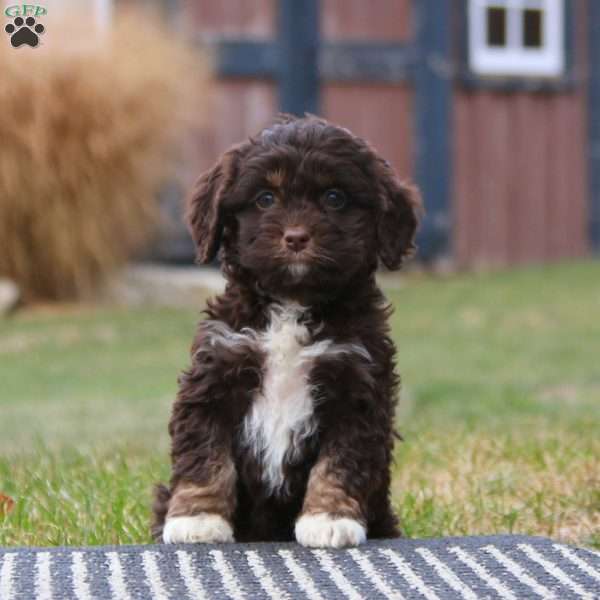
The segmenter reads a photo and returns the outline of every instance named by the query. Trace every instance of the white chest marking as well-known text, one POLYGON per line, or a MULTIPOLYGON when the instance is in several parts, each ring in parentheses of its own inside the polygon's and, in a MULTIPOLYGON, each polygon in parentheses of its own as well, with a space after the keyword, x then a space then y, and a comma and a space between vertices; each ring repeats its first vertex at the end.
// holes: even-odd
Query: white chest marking
POLYGON ((262 389, 257 394, 249 412, 244 420, 243 433, 246 443, 263 465, 263 480, 271 493, 278 491, 284 484, 283 468, 285 459, 294 460, 301 451, 304 440, 315 432, 314 401, 309 382, 310 372, 315 359, 314 348, 308 344, 309 333, 305 325, 298 323, 301 309, 295 304, 272 309, 269 327, 259 337, 260 346, 265 355, 262 389))
POLYGON ((273 305, 268 328, 257 337, 265 357, 262 388, 256 395, 243 424, 243 440, 263 466, 263 480, 271 494, 281 491, 285 483, 283 470, 285 462, 293 462, 301 458, 305 440, 316 432, 318 424, 314 416, 315 391, 310 384, 310 374, 316 359, 324 355, 357 353, 366 359, 370 358, 365 348, 357 344, 335 344, 330 340, 324 340, 310 344, 310 334, 306 326, 299 322, 303 307, 293 303, 281 305, 273 305))

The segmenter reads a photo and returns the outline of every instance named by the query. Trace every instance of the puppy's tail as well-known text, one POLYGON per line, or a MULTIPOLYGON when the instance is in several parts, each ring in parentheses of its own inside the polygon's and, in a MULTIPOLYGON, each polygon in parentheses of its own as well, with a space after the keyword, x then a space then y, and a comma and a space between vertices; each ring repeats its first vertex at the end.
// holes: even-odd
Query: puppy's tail
POLYGON ((151 527, 152 538, 157 542, 162 542, 162 537, 163 529, 171 496, 171 492, 164 484, 157 484, 154 488, 154 499, 152 508, 153 512, 153 519, 151 527))

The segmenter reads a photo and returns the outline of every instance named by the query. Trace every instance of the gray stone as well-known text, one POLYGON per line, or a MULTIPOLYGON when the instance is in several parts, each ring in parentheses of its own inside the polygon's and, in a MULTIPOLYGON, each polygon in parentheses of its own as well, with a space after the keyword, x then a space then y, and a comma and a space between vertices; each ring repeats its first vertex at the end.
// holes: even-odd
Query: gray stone
POLYGON ((110 280, 102 294, 102 299, 108 302, 132 306, 156 306, 201 308, 206 298, 223 291, 225 286, 225 280, 217 269, 210 267, 199 267, 191 266, 187 267, 152 264, 131 264, 110 280))
POLYGON ((4 278, 0 278, 0 316, 6 315, 16 307, 20 298, 20 292, 18 286, 11 280, 4 278))

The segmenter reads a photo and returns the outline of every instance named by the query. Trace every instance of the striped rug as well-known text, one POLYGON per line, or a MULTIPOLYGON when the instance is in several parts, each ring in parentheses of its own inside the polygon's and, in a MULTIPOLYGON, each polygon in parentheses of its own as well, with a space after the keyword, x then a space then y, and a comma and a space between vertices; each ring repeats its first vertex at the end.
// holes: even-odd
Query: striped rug
POLYGON ((271 600, 384 599, 468 600, 497 598, 508 600, 536 598, 566 600, 573 598, 600 600, 600 553, 556 543, 546 539, 520 536, 494 536, 369 542, 357 549, 335 550, 310 550, 294 544, 245 544, 194 546, 137 546, 39 549, 0 548, 0 600, 52 600, 56 599, 97 600, 178 600, 212 598, 240 600, 271 600))

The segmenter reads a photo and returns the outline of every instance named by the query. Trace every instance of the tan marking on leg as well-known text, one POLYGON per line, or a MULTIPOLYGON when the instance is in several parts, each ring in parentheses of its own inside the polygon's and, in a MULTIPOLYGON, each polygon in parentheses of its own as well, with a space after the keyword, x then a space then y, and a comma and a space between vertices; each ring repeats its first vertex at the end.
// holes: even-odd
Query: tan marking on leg
POLYGON ((337 475, 329 470, 328 460, 324 459, 318 462, 313 468, 310 475, 302 511, 303 515, 308 514, 327 513, 333 518, 341 518, 345 517, 355 519, 363 523, 365 522, 365 516, 358 501, 348 495, 337 475))
POLYGON ((336 473, 330 470, 327 460, 321 460, 312 470, 310 475, 302 512, 295 525, 295 535, 297 540, 301 545, 309 547, 336 548, 356 546, 365 542, 367 534, 365 517, 358 500, 349 496, 336 473))
POLYGON ((209 484, 203 485, 189 481, 183 481, 178 484, 170 499, 167 519, 182 516, 192 516, 202 513, 211 513, 220 515, 231 522, 236 503, 235 485, 237 476, 233 462, 229 460, 227 464, 223 465, 212 477, 209 484))

